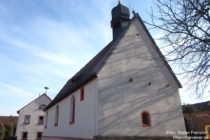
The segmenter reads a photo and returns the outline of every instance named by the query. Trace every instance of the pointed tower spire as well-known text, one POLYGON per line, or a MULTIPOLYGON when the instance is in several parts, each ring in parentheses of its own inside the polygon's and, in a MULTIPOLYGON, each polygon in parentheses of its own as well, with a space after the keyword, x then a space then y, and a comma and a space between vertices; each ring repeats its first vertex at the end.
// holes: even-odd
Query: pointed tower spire
POLYGON ((117 6, 112 9, 112 17, 111 26, 113 30, 113 40, 117 38, 119 34, 123 31, 128 24, 130 20, 130 13, 129 9, 121 4, 121 0, 117 1, 119 2, 117 6))

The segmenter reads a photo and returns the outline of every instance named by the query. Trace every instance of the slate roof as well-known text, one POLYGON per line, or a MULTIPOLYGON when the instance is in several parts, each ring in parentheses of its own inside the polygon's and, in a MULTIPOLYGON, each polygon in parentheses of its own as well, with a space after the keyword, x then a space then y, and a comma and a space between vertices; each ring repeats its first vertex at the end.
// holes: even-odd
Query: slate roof
POLYGON ((91 60, 77 73, 69 80, 67 82, 58 94, 53 100, 46 108, 44 111, 48 110, 51 107, 75 91, 81 86, 83 85, 90 80, 95 77, 97 77, 97 74, 100 70, 107 59, 109 55, 109 52, 117 45, 115 45, 117 42, 121 37, 124 33, 126 29, 121 33, 123 34, 119 35, 118 39, 112 41, 103 49, 91 60))
POLYGON ((63 99, 76 90, 82 85, 83 85, 88 81, 95 77, 96 77, 96 75, 104 61, 106 57, 105 57, 108 53, 110 49, 113 45, 112 46, 112 42, 111 42, 99 53, 90 61, 76 74, 69 80, 67 82, 57 95, 50 104, 46 107, 44 111, 48 110, 51 107, 55 104, 63 99))
POLYGON ((210 101, 205 101, 207 102, 198 103, 192 105, 196 108, 197 111, 210 111, 210 101))
POLYGON ((146 27, 140 17, 136 12, 131 20, 127 26, 116 39, 112 41, 103 49, 91 60, 77 73, 69 80, 67 82, 57 95, 52 101, 45 109, 44 111, 48 110, 50 108, 78 89, 80 87, 90 80, 95 77, 97 77, 97 74, 103 66, 103 65, 105 62, 109 57, 110 52, 114 49, 119 41, 123 37, 125 33, 128 29, 132 22, 137 18, 143 26, 148 35, 151 39, 153 43, 160 55, 166 65, 177 83, 179 86, 180 87, 182 86, 173 72, 169 65, 160 51, 146 27))

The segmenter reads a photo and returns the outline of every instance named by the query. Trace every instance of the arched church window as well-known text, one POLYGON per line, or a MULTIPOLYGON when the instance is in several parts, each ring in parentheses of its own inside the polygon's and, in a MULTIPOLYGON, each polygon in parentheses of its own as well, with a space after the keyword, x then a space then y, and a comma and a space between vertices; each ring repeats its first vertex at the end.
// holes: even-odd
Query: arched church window
POLYGON ((55 122, 54 126, 58 126, 59 114, 59 106, 57 104, 55 114, 55 122))
POLYGON ((70 108, 70 124, 74 124, 75 120, 75 97, 73 96, 71 97, 70 108))
POLYGON ((46 115, 45 124, 45 128, 47 128, 48 118, 48 111, 46 111, 46 115))

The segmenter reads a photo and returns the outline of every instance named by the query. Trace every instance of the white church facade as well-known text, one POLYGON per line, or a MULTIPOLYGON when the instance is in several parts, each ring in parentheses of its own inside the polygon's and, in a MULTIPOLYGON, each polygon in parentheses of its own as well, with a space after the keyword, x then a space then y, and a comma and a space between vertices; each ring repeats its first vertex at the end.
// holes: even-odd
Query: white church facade
POLYGON ((45 110, 47 115, 45 122, 46 127, 43 134, 42 140, 62 140, 66 139, 85 140, 91 139, 95 136, 115 136, 119 137, 124 136, 168 136, 167 131, 185 131, 184 121, 178 89, 181 88, 181 85, 151 36, 138 14, 136 12, 131 20, 129 17, 130 15, 129 9, 119 3, 112 11, 112 16, 113 40, 87 64, 74 76, 67 82, 58 94, 48 106, 45 110))

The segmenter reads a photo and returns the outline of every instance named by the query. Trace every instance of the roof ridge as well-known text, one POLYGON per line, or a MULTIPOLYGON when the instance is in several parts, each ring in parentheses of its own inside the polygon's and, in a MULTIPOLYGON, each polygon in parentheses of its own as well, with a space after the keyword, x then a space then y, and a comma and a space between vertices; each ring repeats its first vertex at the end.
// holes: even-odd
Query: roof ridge
POLYGON ((199 102, 200 103, 189 104, 192 105, 201 104, 206 103, 210 103, 210 99, 209 101, 199 102))

